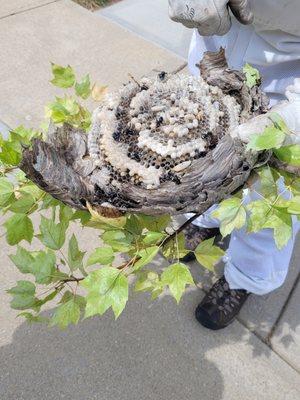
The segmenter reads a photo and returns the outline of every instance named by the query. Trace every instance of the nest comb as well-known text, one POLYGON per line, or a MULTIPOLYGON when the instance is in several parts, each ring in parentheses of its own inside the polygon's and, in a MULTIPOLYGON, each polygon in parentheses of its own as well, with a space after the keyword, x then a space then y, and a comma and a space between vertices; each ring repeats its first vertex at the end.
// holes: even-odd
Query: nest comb
POLYGON ((187 212, 201 213, 243 185, 257 162, 258 154, 248 153, 241 141, 230 136, 232 129, 253 116, 266 112, 268 101, 257 85, 250 89, 246 86, 244 73, 228 69, 223 48, 217 53, 206 53, 199 65, 201 76, 197 77, 175 74, 160 73, 158 77, 129 82, 116 93, 109 94, 93 115, 92 127, 88 135, 67 125, 49 128, 47 141, 35 140, 32 149, 24 150, 21 168, 32 181, 58 199, 78 209, 85 209, 88 202, 107 216, 117 215, 121 212, 140 212, 151 215, 167 213, 176 214, 187 212))

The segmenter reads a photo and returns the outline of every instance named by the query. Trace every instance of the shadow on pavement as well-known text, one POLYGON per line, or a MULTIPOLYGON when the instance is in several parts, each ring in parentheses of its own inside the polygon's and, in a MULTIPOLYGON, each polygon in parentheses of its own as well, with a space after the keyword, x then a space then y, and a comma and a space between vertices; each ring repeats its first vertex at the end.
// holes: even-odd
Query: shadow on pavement
POLYGON ((40 325, 21 324, 15 331, 12 343, 0 349, 1 371, 0 398, 4 400, 85 399, 121 400, 198 399, 200 393, 211 393, 212 399, 217 400, 222 399, 223 387, 223 379, 217 367, 205 357, 205 353, 213 346, 227 340, 233 333, 227 332, 216 339, 216 335, 201 328, 193 317, 193 310, 202 295, 198 290, 187 295, 179 308, 169 296, 153 303, 144 295, 135 295, 120 318, 115 322, 111 314, 98 318, 88 319, 76 327, 72 327, 63 332, 40 325))
POLYGON ((60 399, 75 400, 89 399, 118 400, 199 400, 205 398, 215 400, 229 399, 231 391, 238 390, 239 380, 248 382, 250 393, 255 382, 273 378, 260 367, 256 369, 261 363, 255 357, 269 358, 273 352, 253 335, 237 322, 222 331, 212 332, 202 328, 194 318, 194 309, 204 294, 200 289, 194 288, 185 295, 179 307, 170 296, 165 296, 152 303, 146 294, 133 294, 124 312, 116 322, 110 312, 100 318, 87 319, 78 325, 62 332, 42 325, 29 325, 24 322, 15 330, 11 344, 0 347, 0 398, 4 400, 56 400, 60 399))
MULTIPOLYGON (((262 343, 239 323, 235 323, 223 331, 212 332, 202 328, 194 318, 194 309, 204 294, 198 287, 188 291, 178 307, 170 296, 164 296, 153 303, 146 294, 133 294, 124 312, 116 322, 110 312, 100 318, 87 319, 75 327, 71 327, 64 332, 41 325, 28 325, 25 321, 16 329, 11 343, 0 348, 0 398, 4 400, 56 400, 60 399, 81 400, 101 399, 106 400, 201 400, 203 395, 208 399, 217 400, 228 398, 228 388, 238 384, 236 373, 245 379, 261 379, 259 369, 253 376, 253 371, 248 369, 248 361, 261 356, 271 357, 271 349, 262 343)), ((193 273, 197 281, 203 282, 204 289, 209 288, 211 277, 206 271, 192 265, 193 273)))

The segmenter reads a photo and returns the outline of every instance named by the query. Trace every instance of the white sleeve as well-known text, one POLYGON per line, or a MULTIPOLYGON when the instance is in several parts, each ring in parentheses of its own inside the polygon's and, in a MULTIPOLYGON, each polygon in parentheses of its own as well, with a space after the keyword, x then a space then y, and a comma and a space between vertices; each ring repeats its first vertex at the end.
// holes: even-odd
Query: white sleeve
POLYGON ((286 89, 286 96, 289 101, 300 101, 300 78, 296 78, 293 83, 293 84, 288 86, 286 89))
MULTIPOLYGON (((293 83, 286 88, 286 94, 287 100, 282 102, 271 108, 270 113, 275 112, 279 114, 285 122, 289 129, 291 130, 292 134, 286 136, 285 145, 296 144, 300 144, 300 78, 296 78, 293 83)), ((249 142, 251 135, 259 133, 263 133, 266 127, 271 126, 272 122, 269 118, 269 113, 267 113, 251 119, 245 123, 238 126, 230 133, 232 137, 238 137, 245 143, 249 142)))
POLYGON ((279 105, 273 110, 278 112, 282 117, 285 121, 290 130, 294 133, 287 138, 286 144, 300 144, 300 78, 295 78, 293 84, 288 86, 285 93, 288 100, 283 105, 279 105))

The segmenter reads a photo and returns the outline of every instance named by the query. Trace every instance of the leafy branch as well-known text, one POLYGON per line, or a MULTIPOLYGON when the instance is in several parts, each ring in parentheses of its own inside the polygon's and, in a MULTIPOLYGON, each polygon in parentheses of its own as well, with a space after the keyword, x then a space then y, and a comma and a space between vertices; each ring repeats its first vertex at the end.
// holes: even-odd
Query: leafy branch
MULTIPOLYGON (((19 281, 7 292, 12 296, 11 307, 22 312, 18 314, 31 322, 44 322, 64 329, 70 324, 77 324, 80 319, 103 314, 111 309, 117 319, 125 308, 131 287, 137 292, 149 292, 153 300, 167 289, 178 303, 189 285, 195 285, 188 265, 180 261, 189 251, 186 246, 183 230, 200 216, 195 214, 178 228, 171 231, 172 219, 168 214, 157 217, 139 214, 130 214, 115 218, 105 218, 88 205, 88 211, 76 211, 56 200, 28 180, 18 169, 24 146, 30 146, 33 139, 44 134, 42 129, 34 130, 21 126, 11 131, 7 139, 0 138, 0 209, 5 218, 4 224, 6 240, 15 252, 9 256, 18 270, 28 279, 19 281), (80 239, 73 232, 75 226, 94 230, 96 239, 100 235, 100 239, 91 252, 82 251, 80 239), (43 307, 51 301, 56 301, 56 307, 49 319, 42 317, 43 307), (169 264, 161 271, 153 268, 153 262, 159 253, 169 264), (34 238, 40 242, 39 249, 30 247, 34 238), (82 295, 77 294, 79 287, 82 295)), ((237 194, 221 202, 213 216, 219 220, 222 235, 226 236, 236 229, 243 229, 247 232, 255 232, 267 228, 273 229, 275 242, 280 249, 286 244, 292 233, 292 216, 300 217, 300 178, 293 174, 268 165, 255 171, 250 178, 257 183, 245 187, 237 194)), ((57 98, 46 107, 46 118, 56 125, 67 123, 88 131, 90 124, 90 113, 81 103, 89 98, 99 101, 107 91, 106 87, 91 83, 89 74, 78 80, 72 67, 52 64, 52 84, 68 91, 65 96, 57 98)), ((294 168, 300 166, 300 155, 299 146, 284 146, 285 140, 290 133, 284 123, 277 115, 272 115, 273 124, 260 136, 254 134, 247 149, 255 151, 271 150, 279 162, 294 168)), ((194 251, 199 267, 204 267, 212 271, 224 253, 211 239, 201 242, 194 251)), ((248 67, 244 70, 250 87, 258 78, 256 71, 248 67)))

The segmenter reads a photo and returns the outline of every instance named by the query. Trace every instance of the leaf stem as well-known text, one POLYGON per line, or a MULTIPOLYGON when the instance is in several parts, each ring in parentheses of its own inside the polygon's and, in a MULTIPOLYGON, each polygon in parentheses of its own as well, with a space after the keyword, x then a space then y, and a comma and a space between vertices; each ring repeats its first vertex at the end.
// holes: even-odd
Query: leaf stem
POLYGON ((60 284, 61 283, 65 284, 63 283, 73 282, 77 282, 77 283, 85 279, 84 277, 80 277, 78 278, 72 275, 67 278, 64 278, 60 280, 60 284))
POLYGON ((68 261, 66 257, 60 248, 59 250, 58 250, 63 259, 68 267, 69 267, 69 268, 71 272, 71 269, 68 261))

